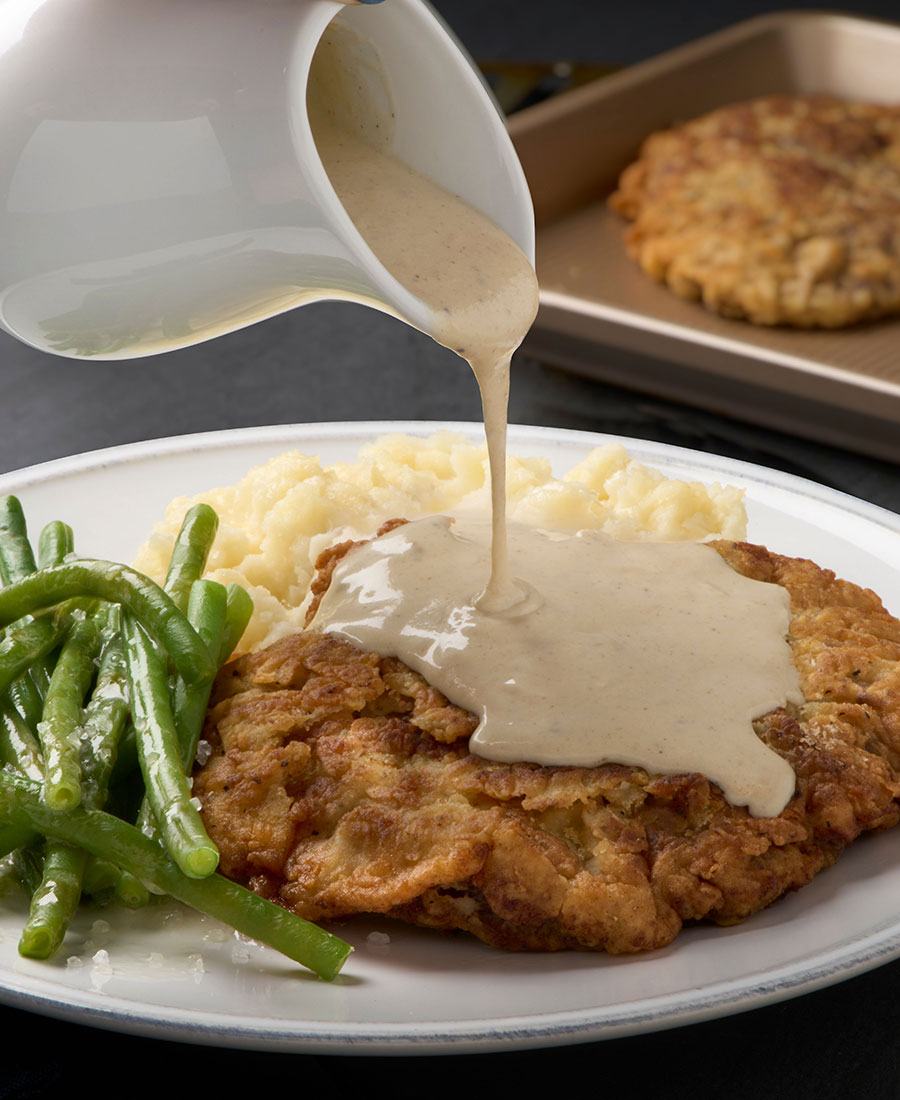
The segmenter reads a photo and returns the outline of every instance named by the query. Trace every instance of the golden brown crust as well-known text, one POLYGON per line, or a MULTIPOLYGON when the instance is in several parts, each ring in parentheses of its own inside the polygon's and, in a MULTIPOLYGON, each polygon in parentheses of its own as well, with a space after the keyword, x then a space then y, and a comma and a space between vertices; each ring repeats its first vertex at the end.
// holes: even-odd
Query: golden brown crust
POLYGON ((646 273, 684 298, 701 301, 712 311, 758 324, 835 328, 900 312, 900 107, 849 103, 826 97, 772 96, 728 106, 672 129, 649 136, 637 160, 625 170, 609 205, 633 223, 626 236, 628 251, 646 273))
POLYGON ((875 596, 804 560, 781 557, 747 543, 717 543, 715 548, 735 569, 755 579, 782 584, 792 597, 792 645, 806 701, 795 715, 778 710, 757 722, 757 734, 791 763, 797 777, 797 792, 780 817, 755 820, 700 775, 655 776, 619 764, 588 769, 495 763, 469 754, 466 744, 477 723, 399 661, 363 653, 338 640, 307 631, 231 663, 217 680, 205 734, 213 754, 194 779, 207 827, 220 847, 223 872, 312 920, 376 912, 438 929, 461 929, 502 948, 548 950, 577 947, 627 953, 669 944, 686 921, 739 922, 828 867, 862 831, 893 826, 898 819, 900 748, 900 627, 875 596))

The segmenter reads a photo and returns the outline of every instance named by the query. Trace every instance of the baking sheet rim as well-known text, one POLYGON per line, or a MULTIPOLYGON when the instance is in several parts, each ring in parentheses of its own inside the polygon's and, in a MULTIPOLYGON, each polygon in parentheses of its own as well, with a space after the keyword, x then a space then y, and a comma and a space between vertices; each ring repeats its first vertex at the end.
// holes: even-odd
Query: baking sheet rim
MULTIPOLYGON (((900 395, 900 387, 884 380, 861 375, 850 370, 818 362, 773 349, 759 349, 739 338, 730 338, 699 330, 689 330, 679 324, 633 312, 556 290, 546 290, 542 288, 540 292, 541 306, 557 310, 564 314, 575 314, 603 321, 624 329, 647 331, 665 340, 674 340, 684 345, 699 345, 731 355, 773 364, 890 396, 900 395)), ((566 332, 565 327, 542 325, 540 313, 535 327, 555 332, 566 332)), ((598 341, 598 347, 608 345, 598 341)))

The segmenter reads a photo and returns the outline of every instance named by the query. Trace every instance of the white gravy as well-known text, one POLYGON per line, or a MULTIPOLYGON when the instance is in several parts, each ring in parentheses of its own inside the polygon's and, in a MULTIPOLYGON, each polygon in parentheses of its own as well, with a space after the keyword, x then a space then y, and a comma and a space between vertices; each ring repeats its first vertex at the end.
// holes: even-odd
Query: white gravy
POLYGON ((510 357, 532 323, 538 304, 536 277, 528 260, 506 234, 468 204, 337 124, 327 112, 311 112, 318 151, 337 194, 360 233, 390 273, 433 310, 432 336, 470 362, 481 390, 491 475, 492 523, 437 518, 415 521, 354 551, 339 565, 312 625, 373 651, 401 658, 457 703, 483 718, 470 747, 488 759, 559 765, 632 764, 660 773, 702 772, 719 784, 729 800, 765 817, 779 813, 795 790, 792 768, 754 735, 751 719, 801 697, 787 641, 788 611, 784 589, 740 577, 710 548, 693 544, 619 543, 591 532, 567 537, 506 523, 505 476, 506 425, 510 357))
POLYGON ((656 772, 702 772, 721 786, 728 800, 764 817, 779 813, 794 791, 793 769, 755 735, 751 721, 788 701, 800 702, 795 671, 784 636, 789 620, 788 594, 780 586, 753 581, 733 571, 712 548, 696 543, 620 542, 596 531, 564 536, 510 523, 509 546, 516 573, 535 593, 525 606, 485 615, 471 599, 489 573, 490 527, 486 520, 437 516, 416 520, 353 551, 339 563, 317 613, 315 627, 339 634, 366 650, 398 655, 451 699, 482 718, 469 747, 494 760, 590 766, 616 761, 656 772))

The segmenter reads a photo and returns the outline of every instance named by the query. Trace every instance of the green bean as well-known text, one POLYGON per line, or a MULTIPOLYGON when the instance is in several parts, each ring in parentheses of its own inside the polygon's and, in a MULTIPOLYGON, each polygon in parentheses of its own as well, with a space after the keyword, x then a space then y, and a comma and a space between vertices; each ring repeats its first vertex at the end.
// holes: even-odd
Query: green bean
MULTIPOLYGON (((8 699, 0 702, 0 763, 37 783, 43 784, 43 765, 38 741, 31 729, 8 699)), ((20 849, 30 848, 36 844, 37 838, 27 830, 24 834, 20 826, 0 825, 0 852, 14 857, 20 849)), ((43 856, 34 847, 28 856, 29 879, 31 883, 30 893, 40 884, 43 856)))
POLYGON ((219 519, 216 513, 208 504, 199 503, 187 510, 173 548, 164 587, 180 610, 187 611, 191 587, 202 575, 217 531, 219 519))
MULTIPOLYGON (((194 761, 212 686, 212 679, 198 685, 186 685, 180 678, 176 678, 172 691, 173 712, 179 739, 182 766, 187 775, 191 772, 194 761)), ((217 654, 220 648, 225 625, 227 595, 225 587, 213 581, 203 579, 195 582, 191 591, 187 612, 187 617, 213 654, 217 654)))
POLYGON ((198 812, 192 801, 185 773, 181 763, 178 738, 169 700, 169 688, 164 661, 142 627, 131 615, 126 613, 123 618, 132 719, 136 730, 138 754, 147 798, 164 844, 181 870, 191 877, 203 877, 213 872, 218 862, 218 851, 206 833, 198 812))
MULTIPOLYGON (((43 768, 39 745, 31 729, 8 699, 0 701, 0 764, 39 784, 43 784, 43 768)), ((27 868, 30 894, 40 884, 43 856, 36 849, 38 839, 31 831, 20 826, 0 824, 0 854, 11 858, 20 871, 25 867, 23 849, 28 849, 27 868)))
POLYGON ((9 699, 23 719, 32 730, 36 730, 43 708, 43 699, 31 672, 26 672, 10 684, 8 691, 9 699))
POLYGON ((36 564, 32 548, 28 539, 26 522, 21 504, 15 496, 0 497, 0 577, 5 585, 11 584, 35 572, 36 564))
MULTIPOLYGON (((44 765, 43 799, 49 807, 61 810, 70 809, 81 800, 80 730, 83 704, 94 677, 94 661, 100 647, 102 618, 95 613, 74 622, 51 675, 38 732, 43 751, 44 765)), ((61 943, 80 901, 87 859, 87 851, 50 838, 46 844, 41 882, 32 895, 28 919, 22 931, 18 949, 22 956, 44 959, 53 954, 61 943)))
MULTIPOLYGON (((6 764, 39 781, 44 770, 39 746, 32 733, 32 728, 41 729, 43 691, 49 686, 52 662, 47 659, 68 623, 59 615, 53 623, 45 617, 7 633, 3 643, 6 673, 24 659, 34 666, 9 684, 10 705, 3 704, 0 714, 0 752, 6 764)), ((81 896, 81 878, 87 854, 52 841, 47 843, 41 856, 34 850, 17 858, 29 882, 31 895, 30 912, 19 945, 20 953, 28 957, 47 958, 60 943, 81 896)), ((5 583, 15 583, 34 573, 36 564, 27 533, 24 515, 16 498, 8 497, 0 502, 0 572, 5 583)), ((49 545, 46 527, 41 537, 41 556, 63 554, 61 547, 49 545)), ((65 537, 62 530, 54 528, 55 535, 65 537)), ((71 532, 68 528, 67 542, 71 544, 71 532)))
POLYGON ((43 700, 46 696, 49 686, 50 676, 58 654, 52 650, 30 668, 30 676, 35 686, 35 690, 43 708, 43 700))
POLYGON ((272 947, 327 980, 336 977, 352 948, 344 941, 217 874, 199 880, 183 875, 157 843, 126 823, 102 811, 80 807, 65 813, 50 811, 42 802, 39 785, 7 772, 0 772, 0 821, 27 828, 88 850, 93 854, 112 861, 156 891, 163 892, 235 928, 239 932, 272 947))
POLYGON ((5 765, 38 782, 42 782, 44 772, 39 743, 29 726, 10 701, 0 701, 0 761, 5 765))
MULTIPOLYGON (((109 796, 109 785, 117 760, 121 737, 128 723, 129 713, 127 673, 121 629, 121 608, 117 605, 106 605, 100 623, 104 634, 96 680, 84 710, 81 728, 82 802, 93 808, 104 808, 109 796)), ((110 868, 111 875, 104 886, 113 888, 124 873, 118 868, 110 868)), ((133 767, 137 767, 136 756, 133 767)))
POLYGON ((215 673, 214 662, 202 641, 169 596, 151 580, 127 566, 109 562, 81 559, 43 570, 0 590, 0 625, 6 625, 40 609, 49 607, 71 598, 88 596, 123 605, 139 619, 151 636, 165 648, 182 678, 188 683, 201 682, 215 673))
MULTIPOLYGON (((115 751, 115 738, 124 720, 125 702, 121 684, 116 684, 115 636, 109 633, 110 619, 118 620, 117 609, 105 604, 93 617, 77 622, 61 654, 53 676, 45 710, 59 735, 67 728, 73 743, 80 728, 85 739, 74 746, 84 753, 85 796, 93 805, 105 801, 105 784, 115 751), (97 681, 81 727, 83 697, 93 677, 94 657, 104 636, 107 640, 101 658, 97 681)), ((29 918, 22 933, 19 951, 29 957, 45 958, 54 952, 64 936, 82 893, 96 896, 113 888, 122 872, 104 860, 86 859, 86 853, 60 846, 60 841, 47 841, 42 882, 33 898, 29 918)))
POLYGON ((192 585, 186 612, 188 620, 203 640, 211 654, 217 659, 222 642, 226 619, 228 594, 225 586, 209 579, 199 579, 192 585))
MULTIPOLYGON (((85 707, 81 729, 82 769, 82 802, 92 808, 103 808, 108 798, 108 784, 116 761, 120 737, 128 718, 127 672, 121 635, 121 614, 118 605, 107 605, 102 624, 105 629, 105 639, 101 653, 95 686, 85 707)), ((91 860, 86 870, 84 892, 93 895, 112 890, 118 897, 120 880, 129 877, 117 867, 105 861, 91 860)), ((128 904, 128 890, 122 892, 123 903, 128 904)))
POLYGON ((145 795, 134 818, 134 824, 144 835, 160 841, 160 843, 165 844, 156 821, 149 799, 145 795))
POLYGON ((32 843, 37 839, 34 830, 27 826, 7 824, 0 823, 0 858, 15 854, 32 843))
MULTIPOLYGON (((0 576, 5 584, 13 583, 33 573, 36 567, 33 551, 28 538, 25 518, 18 498, 8 496, 0 500, 0 576)), ((28 674, 24 675, 10 686, 10 693, 21 714, 32 727, 36 728, 42 706, 42 689, 46 687, 49 671, 45 662, 28 674)), ((46 527, 39 538, 42 546, 45 542, 46 527)))
MULTIPOLYGON (((170 699, 182 770, 187 777, 192 770, 212 685, 211 680, 199 685, 187 685, 176 676, 170 679, 170 699)), ((212 653, 218 653, 225 624, 227 596, 225 587, 211 580, 199 579, 192 585, 187 612, 187 617, 212 653)), ((148 799, 146 797, 136 818, 136 826, 150 836, 158 835, 156 821, 148 799)))
POLYGON ((101 629, 97 616, 90 615, 75 622, 63 646, 50 680, 38 733, 44 758, 44 798, 50 808, 68 810, 81 801, 81 754, 80 731, 84 702, 94 677, 96 656, 100 647, 101 629))
POLYGON ((44 856, 41 880, 32 894, 28 919, 21 933, 18 949, 21 956, 39 959, 49 958, 60 945, 81 898, 83 878, 87 854, 82 846, 74 847, 56 838, 48 840, 44 856))
MULTIPOLYGON (((38 560, 41 569, 46 568, 63 563, 68 555, 74 553, 74 536, 71 528, 61 521, 52 521, 43 528, 39 537, 38 550, 38 560)), ((33 709, 38 699, 42 710, 49 684, 50 676, 54 667, 56 654, 50 653, 32 667, 29 677, 34 685, 33 698, 27 685, 22 693, 24 705, 33 709)))
POLYGON ((218 662, 219 668, 228 661, 239 642, 249 622, 253 612, 253 600, 243 587, 235 583, 230 583, 226 588, 227 597, 226 604, 226 618, 222 641, 218 655, 218 662))
MULTIPOLYGON (((187 685, 176 676, 170 678, 170 700, 177 738, 182 771, 188 777, 193 767, 212 684, 211 680, 199 685, 187 685)), ((225 624, 227 595, 225 587, 211 580, 201 579, 194 582, 188 602, 187 617, 212 653, 218 653, 225 624)), ((146 798, 136 818, 136 825, 148 835, 157 835, 155 817, 146 798)))
POLYGON ((121 616, 119 608, 111 605, 107 609, 104 625, 106 630, 94 688, 84 709, 81 731, 82 751, 82 779, 83 799, 93 807, 102 808, 106 801, 108 786, 117 757, 119 742, 128 718, 128 694, 126 661, 120 632, 121 616))
POLYGON ((121 871, 113 888, 113 894, 116 900, 127 908, 134 910, 141 908, 149 902, 150 892, 134 875, 126 871, 121 871))
MULTIPOLYGON (((69 628, 70 620, 66 614, 54 612, 29 620, 17 621, 5 633, 0 642, 0 693, 5 693, 31 666, 57 646, 69 628)), ((0 591, 9 592, 14 590, 9 588, 0 591)))
POLYGON ((82 878, 82 892, 87 895, 94 896, 107 894, 113 890, 121 874, 120 869, 106 859, 91 855, 87 859, 82 878))
POLYGON ((49 523, 43 528, 40 534, 38 544, 38 564, 40 568, 48 568, 63 563, 68 556, 74 553, 74 535, 71 527, 63 522, 56 520, 49 523))
MULTIPOLYGON (((64 631, 61 623, 51 626, 49 638, 46 620, 36 624, 17 623, 0 642, 0 694, 8 693, 8 704, 3 705, 0 755, 7 766, 21 768, 31 779, 40 781, 42 770, 39 757, 39 748, 33 736, 31 723, 36 723, 40 716, 41 700, 34 683, 27 672, 28 666, 52 649, 64 631), (26 625, 30 628, 21 634, 26 625)), ((0 500, 0 577, 4 584, 14 583, 34 571, 36 564, 28 536, 24 513, 17 498, 8 496, 0 500)), ((9 856, 20 878, 26 858, 35 884, 39 881, 39 858, 28 848, 37 840, 31 827, 1 825, 0 830, 0 853, 9 856)))
MULTIPOLYGON (((31 896, 39 888, 42 876, 43 856, 43 841, 32 832, 30 841, 20 846, 13 854, 13 859, 18 876, 27 893, 31 896)), ((20 829, 27 828, 26 822, 16 826, 20 829)))
POLYGON ((12 887, 20 887, 21 885, 18 875, 16 871, 15 862, 11 854, 0 858, 0 897, 4 896, 12 887))

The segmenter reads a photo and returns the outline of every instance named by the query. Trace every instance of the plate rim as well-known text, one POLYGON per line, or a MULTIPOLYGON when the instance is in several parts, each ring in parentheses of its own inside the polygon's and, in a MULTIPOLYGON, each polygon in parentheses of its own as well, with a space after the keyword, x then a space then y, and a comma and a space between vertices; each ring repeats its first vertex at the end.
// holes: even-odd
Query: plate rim
POLYGON ((89 1025, 141 1037, 270 1052, 390 1056, 492 1053, 597 1042, 668 1030, 719 1019, 789 1000, 848 980, 900 957, 900 920, 887 943, 876 932, 865 938, 870 950, 863 952, 845 950, 829 964, 789 976, 798 963, 782 966, 756 988, 744 988, 743 995, 735 999, 729 988, 749 984, 738 980, 722 983, 701 1003, 680 1004, 692 996, 687 990, 676 998, 668 997, 669 1007, 655 1012, 653 998, 629 1002, 610 1017, 609 1010, 581 1010, 506 1017, 501 1021, 490 1020, 455 1023, 444 1021, 359 1025, 360 1032, 304 1019, 305 1032, 291 1027, 252 1023, 234 1024, 233 1017, 167 1006, 165 1017, 142 1014, 111 997, 107 1005, 87 1004, 87 998, 70 997, 63 1002, 51 996, 12 990, 0 984, 0 1003, 80 1025, 89 1025), (856 962, 846 967, 841 959, 846 954, 857 954, 856 962))
MULTIPOLYGON (((361 421, 316 421, 222 429, 165 436, 84 451, 0 473, 0 492, 5 492, 8 481, 24 488, 61 476, 68 476, 89 470, 197 450, 211 450, 232 440, 238 443, 270 443, 299 434, 333 441, 345 433, 369 438, 396 433, 419 435, 445 431, 483 438, 482 421, 411 420, 361 421)), ((507 442, 513 446, 521 435, 529 437, 529 442, 546 440, 579 446, 597 446, 604 442, 621 442, 633 455, 641 452, 682 460, 685 464, 720 474, 727 468, 732 476, 833 505, 840 502, 848 511, 900 534, 900 516, 889 509, 799 475, 744 460, 672 444, 612 433, 510 422, 507 442)))

